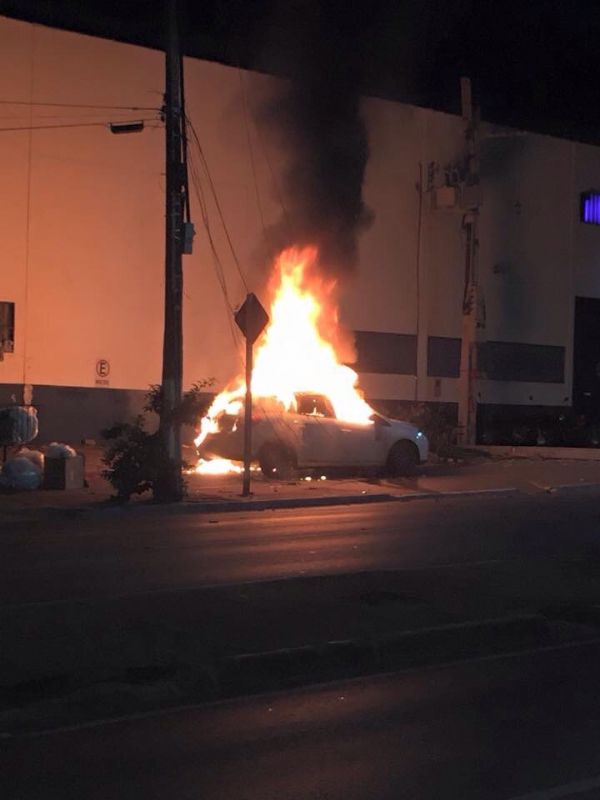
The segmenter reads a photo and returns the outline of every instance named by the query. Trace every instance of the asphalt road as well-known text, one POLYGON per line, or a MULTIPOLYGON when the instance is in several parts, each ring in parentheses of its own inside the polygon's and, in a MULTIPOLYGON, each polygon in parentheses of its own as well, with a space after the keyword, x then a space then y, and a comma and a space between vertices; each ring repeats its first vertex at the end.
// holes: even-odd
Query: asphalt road
POLYGON ((3 797, 9 800, 92 798, 239 800, 440 800, 514 800, 545 800, 574 797, 591 799, 600 796, 600 646, 590 645, 482 660, 448 667, 342 683, 183 710, 0 743, 3 774, 3 797))
POLYGON ((524 558, 580 557, 597 561, 599 553, 600 493, 591 489, 552 494, 514 495, 507 497, 460 498, 356 506, 235 513, 213 515, 163 510, 114 509, 88 514, 58 514, 18 523, 0 524, 0 603, 4 605, 71 600, 81 598, 110 597, 218 584, 308 575, 383 569, 426 569, 432 566, 474 564, 524 558))

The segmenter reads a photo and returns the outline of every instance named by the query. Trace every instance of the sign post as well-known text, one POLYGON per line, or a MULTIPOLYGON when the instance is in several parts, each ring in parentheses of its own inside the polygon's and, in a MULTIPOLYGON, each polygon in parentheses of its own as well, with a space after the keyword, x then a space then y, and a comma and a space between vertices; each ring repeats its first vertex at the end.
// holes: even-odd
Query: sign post
POLYGON ((249 293, 242 305, 235 315, 235 321, 245 337, 246 343, 246 356, 245 360, 246 372, 246 386, 244 424, 244 466, 242 496, 247 498, 250 494, 250 468, 252 453, 252 382, 253 360, 253 344, 269 322, 269 316, 254 293, 249 293))

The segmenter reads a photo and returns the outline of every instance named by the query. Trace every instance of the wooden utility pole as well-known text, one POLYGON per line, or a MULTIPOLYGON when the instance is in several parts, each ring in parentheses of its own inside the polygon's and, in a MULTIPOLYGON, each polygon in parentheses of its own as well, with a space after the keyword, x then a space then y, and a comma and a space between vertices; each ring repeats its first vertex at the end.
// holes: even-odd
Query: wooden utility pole
POLYGON ((463 227, 465 234, 465 271, 462 316, 462 332, 459 383, 458 422, 458 434, 459 442, 464 445, 476 444, 477 401, 475 394, 475 384, 477 372, 478 288, 478 233, 480 194, 479 121, 478 113, 473 110, 470 79, 462 77, 461 82, 461 97, 462 115, 465 127, 466 167, 462 189, 462 199, 464 210, 463 227))
POLYGON ((183 350, 182 319, 182 257, 184 233, 183 215, 186 181, 185 155, 183 151, 182 74, 182 59, 179 40, 177 0, 167 0, 165 64, 166 193, 165 305, 162 378, 162 405, 159 430, 163 451, 162 462, 155 492, 157 499, 164 501, 179 501, 183 494, 180 422, 176 417, 182 394, 183 350))

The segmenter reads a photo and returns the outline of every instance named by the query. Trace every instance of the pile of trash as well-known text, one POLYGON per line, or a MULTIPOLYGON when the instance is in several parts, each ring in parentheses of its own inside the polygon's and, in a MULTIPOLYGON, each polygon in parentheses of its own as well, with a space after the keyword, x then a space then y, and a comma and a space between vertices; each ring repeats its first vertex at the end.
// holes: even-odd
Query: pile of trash
POLYGON ((23 448, 5 462, 0 473, 0 489, 4 489, 20 491, 27 491, 36 490, 42 487, 44 478, 44 468, 45 458, 61 459, 72 458, 77 455, 76 451, 71 447, 65 444, 54 442, 45 448, 45 452, 23 448))

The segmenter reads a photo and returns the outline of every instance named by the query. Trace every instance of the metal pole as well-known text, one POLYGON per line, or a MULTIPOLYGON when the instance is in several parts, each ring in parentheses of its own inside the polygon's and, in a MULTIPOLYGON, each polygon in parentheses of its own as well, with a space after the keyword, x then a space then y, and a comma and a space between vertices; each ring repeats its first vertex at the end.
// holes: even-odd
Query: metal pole
MULTIPOLYGON (((475 395, 475 383, 477 372, 478 278, 477 269, 479 198, 471 201, 465 217, 464 226, 466 236, 465 249, 465 278, 464 283, 461 352, 459 380, 458 427, 460 443, 470 445, 476 442, 477 401, 475 395)), ((465 125, 465 133, 467 172, 465 189, 474 189, 477 197, 480 182, 479 163, 479 144, 478 115, 473 113, 470 78, 461 78, 461 96, 462 114, 465 125)))
POLYGON ((476 337, 477 315, 477 285, 472 276, 474 266, 477 230, 477 215, 473 214, 468 217, 464 224, 466 241, 465 246, 465 281, 463 305, 461 349, 459 383, 459 439, 462 444, 474 444, 476 439, 476 403, 474 395, 474 382, 477 370, 477 346, 476 337))
POLYGON ((181 56, 178 31, 177 0, 167 0, 167 35, 165 68, 166 186, 165 271, 165 307, 162 374, 162 406, 159 430, 163 446, 164 459, 155 493, 158 499, 169 501, 181 500, 183 494, 180 424, 176 417, 182 393, 183 349, 182 320, 182 242, 184 183, 184 163, 182 155, 182 119, 181 56))
POLYGON ((253 360, 253 342, 248 338, 246 338, 246 386, 245 405, 244 428, 244 466, 242 496, 247 498, 250 494, 250 480, 251 476, 250 469, 252 450, 252 382, 253 360))

